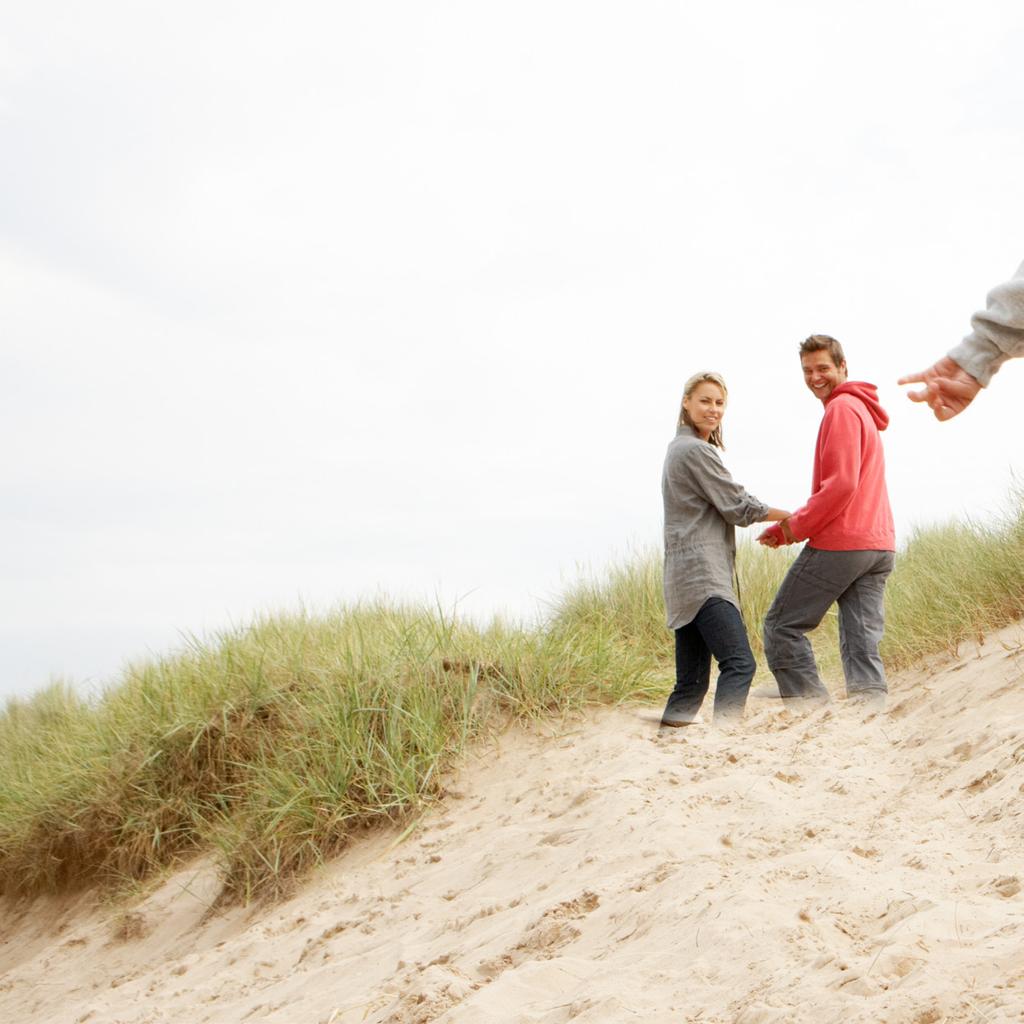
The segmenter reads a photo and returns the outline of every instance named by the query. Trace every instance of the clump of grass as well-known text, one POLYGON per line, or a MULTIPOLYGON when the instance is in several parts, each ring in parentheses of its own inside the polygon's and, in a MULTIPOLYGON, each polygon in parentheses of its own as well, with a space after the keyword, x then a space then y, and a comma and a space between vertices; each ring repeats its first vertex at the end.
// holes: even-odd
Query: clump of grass
POLYGON ((569 586, 557 603, 549 619, 548 628, 553 635, 600 636, 613 636, 634 650, 656 661, 663 659, 666 641, 665 614, 662 583, 662 558, 660 550, 649 547, 637 550, 632 557, 611 563, 599 578, 582 578, 569 586))
POLYGON ((292 878, 374 822, 402 820, 424 799, 439 792, 443 774, 473 737, 514 720, 567 712, 589 702, 612 702, 645 692, 649 665, 616 636, 518 628, 496 623, 482 629, 432 610, 376 604, 319 617, 304 614, 269 618, 205 642, 194 641, 180 654, 130 668, 121 683, 92 704, 60 685, 27 702, 11 702, 0 721, 0 892, 38 892, 138 879, 201 848, 220 851, 228 900, 280 894, 292 878))
MULTIPOLYGON (((468 743, 511 722, 564 714, 589 704, 664 698, 671 684, 672 642, 664 623, 660 551, 650 549, 568 589, 545 623, 529 628, 496 621, 483 628, 432 609, 376 603, 347 608, 330 615, 284 614, 190 644, 173 655, 132 666, 100 699, 89 701, 59 682, 26 701, 11 701, 0 717, 0 893, 22 894, 135 881, 204 849, 219 853, 226 901, 281 895, 307 869, 377 822, 400 822, 443 789, 443 777, 468 743)), ((1015 511, 995 524, 956 523, 917 531, 900 555, 887 593, 888 627, 882 654, 896 668, 1024 616, 1024 500, 1018 494, 1015 511)), ((762 663, 761 623, 794 554, 742 544, 738 554, 739 592, 753 647, 762 663)), ((839 676, 834 614, 812 636, 824 675, 839 676)))
POLYGON ((887 664, 894 668, 909 666, 926 655, 941 651, 956 652, 960 644, 1024 617, 1024 493, 1015 492, 1015 501, 1004 515, 992 523, 954 522, 915 531, 898 558, 895 572, 887 589, 887 623, 882 652, 887 664))

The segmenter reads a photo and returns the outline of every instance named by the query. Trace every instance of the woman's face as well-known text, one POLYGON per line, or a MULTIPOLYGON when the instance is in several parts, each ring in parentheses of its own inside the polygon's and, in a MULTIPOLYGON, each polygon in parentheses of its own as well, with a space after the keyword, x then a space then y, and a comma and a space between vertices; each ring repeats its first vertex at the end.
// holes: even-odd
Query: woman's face
POLYGON ((694 428, 703 439, 707 440, 724 417, 726 398, 721 388, 712 382, 706 381, 697 385, 688 397, 684 398, 683 406, 694 428))

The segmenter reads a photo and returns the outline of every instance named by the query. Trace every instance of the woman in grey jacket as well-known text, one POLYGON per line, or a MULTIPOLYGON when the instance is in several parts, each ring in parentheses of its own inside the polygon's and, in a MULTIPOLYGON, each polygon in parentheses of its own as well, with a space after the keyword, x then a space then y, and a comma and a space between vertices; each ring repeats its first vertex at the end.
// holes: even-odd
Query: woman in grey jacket
POLYGON ((733 587, 736 544, 734 526, 787 519, 789 512, 767 506, 734 482, 719 455, 727 396, 725 381, 717 373, 703 372, 691 377, 685 385, 675 439, 668 446, 662 480, 665 549, 664 588, 668 627, 675 631, 676 683, 662 717, 662 725, 674 727, 693 723, 709 687, 712 655, 720 666, 714 705, 714 721, 741 716, 756 666, 733 587))

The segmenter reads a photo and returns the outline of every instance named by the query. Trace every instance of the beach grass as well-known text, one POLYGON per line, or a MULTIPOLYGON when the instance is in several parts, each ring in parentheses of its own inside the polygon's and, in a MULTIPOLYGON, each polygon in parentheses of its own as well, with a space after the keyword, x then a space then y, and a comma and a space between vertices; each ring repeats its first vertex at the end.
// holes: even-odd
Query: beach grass
MULTIPOLYGON (((260 619, 245 627, 190 641, 179 651, 130 666, 101 696, 89 700, 57 682, 28 700, 10 700, 0 718, 0 894, 17 895, 133 884, 199 853, 214 853, 222 869, 224 901, 247 901, 285 894, 302 874, 373 825, 408 821, 425 802, 443 794, 446 777, 468 745, 512 723, 566 715, 589 705, 663 700, 671 686, 672 643, 663 618, 660 553, 652 547, 569 586, 542 623, 530 626, 497 620, 482 626, 435 608, 373 602, 318 615, 303 611, 260 619)), ((917 530, 901 551, 887 593, 886 663, 895 670, 1024 617, 1024 498, 1016 493, 1009 513, 995 523, 956 522, 917 530)), ((742 608, 764 676, 760 624, 794 553, 740 545, 737 567, 742 608)), ((836 684, 841 680, 834 612, 812 636, 824 677, 836 684)))

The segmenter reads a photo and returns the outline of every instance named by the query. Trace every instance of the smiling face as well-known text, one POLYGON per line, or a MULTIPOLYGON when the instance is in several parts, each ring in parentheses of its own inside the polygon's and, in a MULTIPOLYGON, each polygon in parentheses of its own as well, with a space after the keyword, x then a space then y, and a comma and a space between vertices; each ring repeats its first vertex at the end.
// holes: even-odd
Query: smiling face
POLYGON ((726 397, 721 387, 709 380, 697 385, 683 401, 683 407, 693 428, 703 440, 707 441, 724 416, 726 404, 726 397))
POLYGON ((845 361, 840 362, 838 366, 834 363, 831 355, 826 348, 816 351, 806 352, 801 355, 801 363, 805 382, 812 393, 824 403, 835 389, 847 380, 847 367, 845 361))

